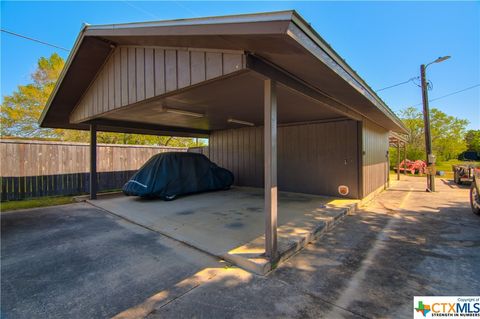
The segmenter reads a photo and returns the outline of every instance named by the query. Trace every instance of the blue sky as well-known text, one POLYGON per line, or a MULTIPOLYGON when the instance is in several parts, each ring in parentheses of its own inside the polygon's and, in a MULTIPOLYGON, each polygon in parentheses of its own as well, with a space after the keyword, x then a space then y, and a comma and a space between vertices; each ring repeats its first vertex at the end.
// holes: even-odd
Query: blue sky
MULTIPOLYGON (((429 62, 442 55, 452 55, 451 59, 440 64, 431 65, 428 70, 428 77, 434 87, 429 93, 431 99, 439 97, 480 83, 480 2, 297 2, 289 1, 255 2, 251 1, 233 2, 170 1, 164 2, 123 1, 93 2, 17 2, 1 1, 1 28, 71 49, 82 23, 98 24, 131 22, 282 10, 296 9, 374 90, 407 80, 418 75, 420 64, 429 62)), ((1 32, 1 96, 12 93, 18 85, 28 83, 38 58, 56 52, 66 58, 69 53, 6 34, 1 32)), ((469 128, 480 129, 480 86, 433 102, 430 107, 436 107, 447 113, 470 121, 469 128)), ((403 108, 421 103, 421 92, 419 87, 410 83, 379 92, 380 97, 396 112, 403 108)))

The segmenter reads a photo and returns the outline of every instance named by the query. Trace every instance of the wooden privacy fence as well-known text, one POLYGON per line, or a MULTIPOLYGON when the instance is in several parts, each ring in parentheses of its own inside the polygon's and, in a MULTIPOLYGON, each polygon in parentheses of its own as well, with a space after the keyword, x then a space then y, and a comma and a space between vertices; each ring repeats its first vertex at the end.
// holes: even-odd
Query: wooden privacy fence
MULTIPOLYGON (((89 144, 81 143, 19 140, 0 140, 1 181, 1 201, 12 200, 19 200, 33 197, 63 195, 74 195, 88 192, 90 179, 89 174, 89 144)), ((172 151, 187 151, 187 148, 181 148, 157 146, 133 145, 97 144, 97 172, 98 186, 100 191, 119 189, 130 178, 132 174, 152 156, 158 153, 172 151)))

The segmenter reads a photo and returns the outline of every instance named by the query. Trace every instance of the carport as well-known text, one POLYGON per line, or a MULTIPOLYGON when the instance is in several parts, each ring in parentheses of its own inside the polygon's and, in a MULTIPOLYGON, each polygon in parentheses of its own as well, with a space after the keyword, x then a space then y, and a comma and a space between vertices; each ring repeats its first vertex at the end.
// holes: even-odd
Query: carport
MULTIPOLYGON (((55 89, 48 102, 40 121, 43 127, 89 129, 91 133, 91 199, 96 199, 96 131, 109 131, 210 138, 207 157, 234 172, 239 192, 244 187, 263 187, 264 243, 265 255, 271 264, 278 261, 278 191, 309 194, 295 196, 338 196, 353 199, 361 199, 386 185, 388 172, 384 169, 388 160, 388 131, 407 132, 402 123, 374 92, 295 11, 280 12, 167 21, 92 26, 87 24, 80 33, 55 89)), ((309 208, 310 212, 326 208, 332 200, 318 200, 318 207, 309 208)))

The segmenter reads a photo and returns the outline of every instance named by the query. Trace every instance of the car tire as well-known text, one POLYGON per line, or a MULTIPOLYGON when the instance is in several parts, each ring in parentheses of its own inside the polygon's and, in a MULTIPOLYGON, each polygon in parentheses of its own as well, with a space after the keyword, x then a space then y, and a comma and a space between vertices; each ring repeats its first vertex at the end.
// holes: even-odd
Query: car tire
POLYGON ((479 195, 475 186, 475 182, 472 182, 470 190, 470 199, 471 207, 474 214, 480 215, 480 193, 479 195))

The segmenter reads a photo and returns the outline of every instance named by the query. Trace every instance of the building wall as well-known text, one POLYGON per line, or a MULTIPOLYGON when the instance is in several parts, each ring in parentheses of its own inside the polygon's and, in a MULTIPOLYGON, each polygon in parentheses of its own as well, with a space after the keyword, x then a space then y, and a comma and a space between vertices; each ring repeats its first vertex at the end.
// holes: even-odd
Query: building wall
MULTIPOLYGON (((338 196, 338 185, 347 185, 350 189, 349 198, 355 198, 359 197, 358 186, 358 155, 357 122, 349 120, 332 122, 308 124, 289 126, 279 126, 278 131, 278 184, 279 190, 314 194, 338 196)), ((246 127, 246 128, 216 131, 211 134, 209 142, 209 158, 219 165, 228 169, 234 173, 237 185, 244 186, 263 187, 264 168, 263 147, 263 127, 246 127)))
POLYGON ((362 131, 363 149, 363 173, 363 193, 364 197, 381 187, 386 187, 388 179, 388 151, 389 147, 388 140, 389 131, 364 118, 362 131))
POLYGON ((144 47, 122 46, 115 49, 98 73, 96 77, 70 116, 70 122, 78 123, 106 112, 128 105, 137 103, 153 97, 177 90, 241 70, 245 68, 245 57, 243 53, 230 51, 191 49, 181 49, 157 47, 144 47))

